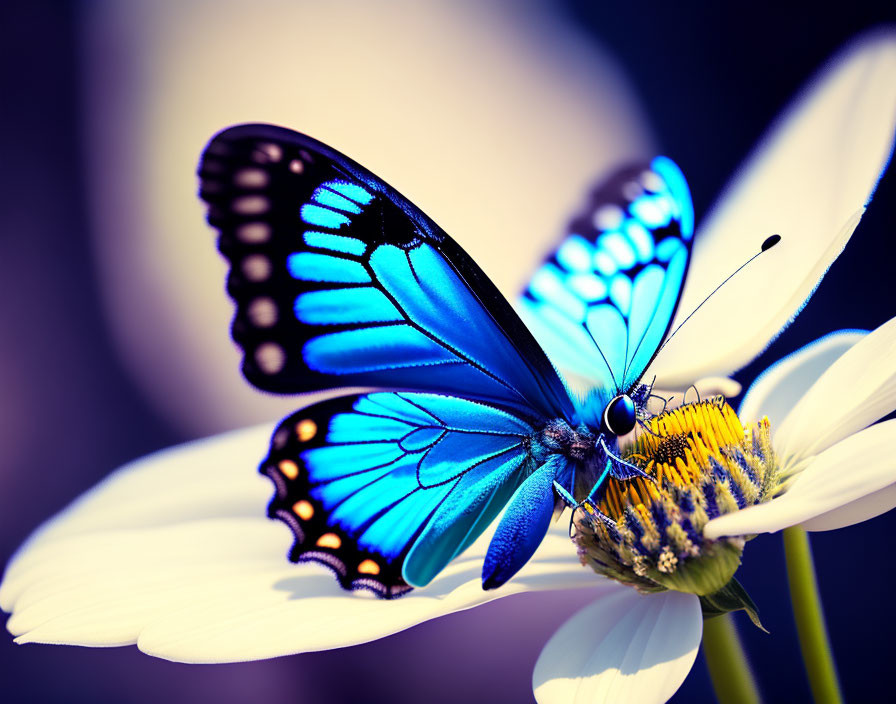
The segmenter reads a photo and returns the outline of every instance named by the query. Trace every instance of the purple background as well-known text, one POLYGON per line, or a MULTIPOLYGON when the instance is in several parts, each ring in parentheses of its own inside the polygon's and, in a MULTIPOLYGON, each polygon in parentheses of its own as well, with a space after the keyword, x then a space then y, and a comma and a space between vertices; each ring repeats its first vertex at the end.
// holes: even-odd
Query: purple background
MULTIPOLYGON (((78 4, 35 2, 0 8, 0 70, 2 93, 0 144, 0 393, 17 398, 16 414, 0 420, 0 559, 3 563, 35 526, 123 461, 186 439, 150 410, 121 368, 102 320, 86 225, 79 96, 78 4)), ((588 599, 584 593, 563 596, 527 595, 429 623, 377 642, 345 650, 226 666, 188 666, 152 659, 131 648, 104 650, 16 645, 0 633, 0 698, 9 702, 303 701, 354 702, 531 702, 530 675, 540 648, 563 618, 588 599)), ((698 219, 770 121, 804 81, 841 44, 862 29, 896 19, 894 3, 842 3, 835 11, 817 3, 791 3, 789 8, 720 4, 686 11, 669 2, 641 2, 630 7, 581 1, 556 6, 615 53, 642 99, 664 151, 678 161, 691 183, 698 219)), ((894 624, 890 603, 896 568, 889 560, 896 515, 886 515, 856 527, 812 536, 818 572, 843 685, 848 701, 877 700, 879 687, 890 679, 894 649, 886 633, 894 624)), ((856 234, 796 323, 739 378, 747 384, 769 362, 823 334, 842 327, 874 328, 896 314, 891 237, 896 230, 896 173, 885 177, 856 234)), ((739 620, 766 702, 809 700, 787 598, 780 536, 763 536, 749 545, 740 577, 759 606, 770 637, 739 620)), ((706 701, 713 697, 704 664, 700 660, 673 701, 706 701)))

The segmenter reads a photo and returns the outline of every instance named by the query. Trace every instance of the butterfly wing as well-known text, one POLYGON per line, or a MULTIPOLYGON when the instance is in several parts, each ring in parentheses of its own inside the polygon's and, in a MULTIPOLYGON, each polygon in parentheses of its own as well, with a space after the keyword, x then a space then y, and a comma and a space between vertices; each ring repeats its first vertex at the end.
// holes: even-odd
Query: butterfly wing
POLYGON ((388 599, 429 582, 448 562, 470 545, 493 519, 530 472, 533 460, 529 448, 534 425, 520 416, 483 403, 448 396, 403 392, 377 392, 330 400, 310 406, 285 419, 273 435, 270 453, 260 467, 278 487, 268 512, 289 524, 296 537, 290 556, 293 561, 315 560, 331 567, 344 588, 367 588, 388 599))
POLYGON ((250 382, 263 390, 286 393, 361 386, 453 393, 522 409, 534 408, 546 417, 569 416, 572 403, 555 369, 511 307, 468 255, 424 214, 392 188, 343 155, 304 135, 270 125, 243 125, 225 130, 210 141, 200 163, 201 196, 209 205, 208 222, 220 231, 219 248, 232 265, 227 288, 237 307, 232 334, 245 353, 242 371, 250 382))
POLYGON ((667 158, 657 157, 651 163, 623 168, 593 192, 584 211, 572 221, 561 244, 533 276, 520 301, 521 315, 552 360, 565 369, 587 378, 593 386, 629 393, 650 363, 669 328, 676 309, 688 265, 693 231, 693 209, 686 181, 677 166, 667 158))

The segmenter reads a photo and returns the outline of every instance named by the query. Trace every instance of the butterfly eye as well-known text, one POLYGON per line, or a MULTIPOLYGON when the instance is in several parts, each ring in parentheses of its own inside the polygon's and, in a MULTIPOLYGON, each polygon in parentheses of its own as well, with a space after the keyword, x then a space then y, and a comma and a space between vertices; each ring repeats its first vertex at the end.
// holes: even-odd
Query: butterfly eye
POLYGON ((616 397, 609 402, 604 410, 603 419, 603 424, 608 431, 613 434, 619 436, 624 435, 630 432, 634 429, 636 422, 635 406, 632 398, 624 394, 616 397))

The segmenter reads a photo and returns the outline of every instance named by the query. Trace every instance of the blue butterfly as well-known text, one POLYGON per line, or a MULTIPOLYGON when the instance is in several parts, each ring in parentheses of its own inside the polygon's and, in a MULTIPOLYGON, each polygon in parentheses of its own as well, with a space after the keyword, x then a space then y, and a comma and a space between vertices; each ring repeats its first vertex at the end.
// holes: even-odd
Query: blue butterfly
POLYGON ((219 231, 219 248, 231 265, 227 288, 237 307, 231 335, 244 352, 243 373, 254 386, 280 395, 346 387, 375 388, 310 405, 280 422, 260 470, 277 485, 268 513, 289 525, 296 537, 289 559, 330 565, 345 589, 367 588, 388 599, 427 584, 506 508, 484 559, 483 588, 498 588, 527 562, 545 535, 555 510, 576 495, 596 499, 607 475, 623 480, 643 472, 618 458, 617 437, 633 430, 649 389, 639 382, 670 326, 688 264, 694 217, 687 186, 678 168, 666 158, 621 170, 595 192, 553 255, 537 270, 520 303, 528 328, 472 259, 430 219, 396 191, 347 157, 304 135, 270 125, 244 125, 227 129, 210 140, 200 163, 201 196, 208 204, 208 222, 219 231), (584 401, 574 400, 550 359, 591 379, 594 390, 584 401))

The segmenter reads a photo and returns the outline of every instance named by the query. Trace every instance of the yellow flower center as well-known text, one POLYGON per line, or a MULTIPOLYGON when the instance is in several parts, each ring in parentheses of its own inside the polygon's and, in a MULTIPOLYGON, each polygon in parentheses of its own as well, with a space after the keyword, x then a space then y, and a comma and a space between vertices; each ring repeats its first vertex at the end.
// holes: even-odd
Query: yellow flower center
POLYGON ((624 459, 641 467, 651 479, 637 478, 626 480, 608 479, 598 506, 588 506, 574 518, 575 538, 582 560, 597 571, 644 590, 673 589, 701 594, 710 594, 727 584, 739 564, 744 541, 740 538, 723 538, 713 542, 702 537, 703 526, 712 518, 768 499, 774 482, 775 464, 769 441, 769 425, 767 419, 752 427, 744 427, 723 398, 718 397, 666 412, 648 421, 624 459), (599 520, 597 510, 613 521, 599 520))

